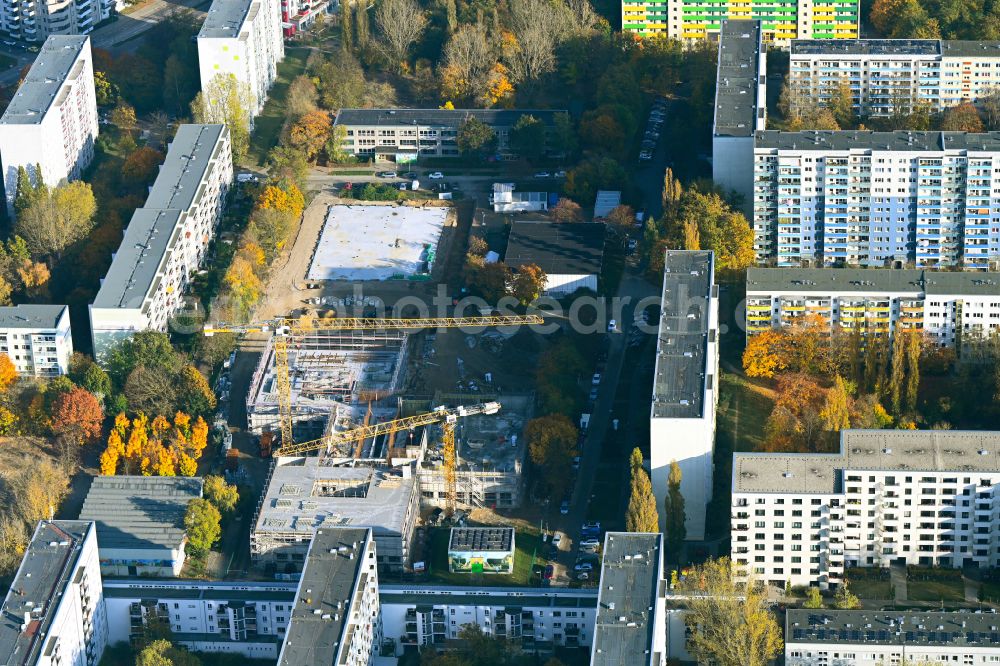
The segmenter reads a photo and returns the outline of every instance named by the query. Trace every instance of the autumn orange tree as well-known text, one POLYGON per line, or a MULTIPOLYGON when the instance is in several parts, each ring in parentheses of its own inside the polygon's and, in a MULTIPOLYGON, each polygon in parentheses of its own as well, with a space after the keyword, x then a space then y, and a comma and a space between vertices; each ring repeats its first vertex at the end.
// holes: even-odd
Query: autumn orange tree
POLYGON ((121 167, 122 177, 126 182, 143 184, 151 182, 157 173, 159 167, 163 162, 165 158, 164 154, 152 148, 144 146, 137 149, 128 155, 121 167))
POLYGON ((0 392, 6 392, 16 380, 18 376, 17 370, 10 358, 6 353, 0 353, 0 392))
POLYGON ((171 420, 161 414, 150 420, 142 414, 130 420, 122 413, 116 417, 114 427, 109 435, 106 449, 100 457, 101 475, 128 474, 141 474, 147 476, 194 476, 197 472, 197 463, 208 443, 208 425, 200 415, 192 424, 190 415, 178 411, 171 420))
POLYGON ((308 160, 312 161, 316 159, 324 148, 330 136, 332 125, 330 114, 326 111, 317 109, 304 114, 289 128, 289 141, 290 145, 302 151, 308 160))
POLYGON ((100 402, 92 393, 80 387, 74 387, 68 391, 61 393, 55 398, 51 420, 53 433, 66 437, 80 445, 95 441, 101 436, 103 417, 103 410, 100 402))
POLYGON ((779 329, 769 329, 749 336, 742 358, 744 371, 748 377, 770 379, 788 367, 788 335, 786 331, 779 329))

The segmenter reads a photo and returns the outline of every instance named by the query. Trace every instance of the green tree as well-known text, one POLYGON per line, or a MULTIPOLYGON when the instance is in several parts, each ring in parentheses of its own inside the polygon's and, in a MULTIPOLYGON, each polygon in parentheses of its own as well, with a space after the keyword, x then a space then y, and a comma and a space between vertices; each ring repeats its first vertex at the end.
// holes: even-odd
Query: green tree
POLYGON ((94 71, 94 81, 96 102, 98 106, 108 106, 115 104, 118 98, 118 87, 109 80, 104 71, 94 71))
POLYGON ((846 610, 856 609, 861 607, 860 599, 850 591, 846 579, 838 588, 835 597, 835 604, 836 608, 846 610))
POLYGON ((629 502, 626 514, 626 531, 633 532, 659 532, 658 515, 655 497, 653 493, 650 479, 648 474, 642 466, 642 455, 639 449, 635 447, 630 459, 631 490, 629 502))
POLYGON ((471 115, 460 125, 456 139, 458 149, 466 156, 482 158, 495 152, 497 143, 497 137, 495 131, 476 117, 471 115))
POLYGON ((713 662, 718 666, 764 666, 782 652, 782 632, 771 610, 766 586, 758 584, 751 574, 743 570, 734 571, 729 558, 720 558, 695 567, 677 586, 679 592, 693 595, 687 602, 688 611, 685 621, 690 632, 688 640, 689 649, 701 663, 713 662))
POLYGON ((577 429, 566 415, 560 414, 551 414, 527 421, 524 432, 532 462, 543 470, 551 488, 550 497, 557 498, 562 496, 567 484, 567 478, 572 459, 576 454, 577 429))
POLYGON ((814 586, 810 586, 807 593, 807 599, 803 603, 803 607, 809 609, 819 609, 823 607, 823 600, 819 588, 814 586))
POLYGON ((681 491, 682 472, 677 461, 673 460, 670 465, 668 476, 668 487, 665 502, 665 520, 666 524, 665 543, 667 552, 676 562, 680 562, 681 553, 686 536, 686 526, 685 501, 681 491))
MULTIPOLYGON (((200 666, 202 661, 182 647, 172 645, 169 640, 162 638, 151 640, 136 656, 136 666, 200 666)), ((166 632, 160 632, 169 634, 169 625, 167 625, 166 632)))
POLYGON ((221 535, 221 515, 216 506, 206 499, 198 498, 189 501, 184 521, 187 538, 187 547, 195 556, 202 556, 208 553, 218 541, 221 535))
POLYGON ((34 206, 41 200, 47 198, 48 191, 43 180, 40 165, 36 165, 34 170, 35 178, 34 184, 27 168, 22 165, 17 170, 16 188, 14 204, 15 218, 20 217, 28 209, 34 206))
POLYGON ((118 342, 107 350, 104 365, 115 386, 120 390, 133 370, 140 366, 161 368, 172 374, 179 372, 181 365, 181 359, 171 345, 167 334, 157 331, 140 331, 118 342))
POLYGON ((120 101, 110 113, 110 122, 121 131, 125 132, 129 132, 135 129, 137 121, 135 108, 126 102, 120 101))
POLYGON ((539 119, 529 114, 523 114, 518 119, 510 133, 510 148, 512 152, 530 161, 536 160, 543 156, 546 148, 545 144, 546 132, 544 123, 539 119))
POLYGON ((84 238, 93 228, 97 204, 90 184, 80 181, 63 183, 50 192, 46 191, 23 210, 15 226, 16 233, 23 238, 32 253, 57 257, 69 246, 84 238))
POLYGON ((248 153, 250 140, 250 129, 252 114, 256 106, 255 96, 248 83, 239 81, 233 74, 220 74, 215 75, 195 98, 191 105, 192 117, 199 123, 215 123, 226 124, 229 129, 234 162, 242 162, 248 153))
POLYGON ((559 112, 554 115, 553 120, 553 128, 550 135, 551 145, 547 147, 554 154, 570 157, 575 154, 578 148, 578 137, 576 129, 570 116, 567 112, 559 112))
MULTIPOLYGON (((314 74, 316 78, 320 105, 330 111, 342 108, 349 108, 361 106, 364 100, 366 84, 364 73, 359 62, 353 55, 343 53, 325 60, 315 69, 314 74)), ((359 8, 366 3, 358 2, 354 5, 359 8)))
POLYGON ((217 507, 221 513, 230 513, 235 509, 239 500, 239 494, 236 486, 227 483, 223 477, 210 475, 204 478, 204 486, 203 491, 204 497, 217 507))

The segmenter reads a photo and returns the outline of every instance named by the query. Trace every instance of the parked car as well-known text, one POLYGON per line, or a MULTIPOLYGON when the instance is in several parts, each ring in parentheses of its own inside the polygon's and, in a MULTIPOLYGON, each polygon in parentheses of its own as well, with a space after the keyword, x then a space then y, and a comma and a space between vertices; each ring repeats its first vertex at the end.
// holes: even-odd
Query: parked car
POLYGON ((592 385, 600 385, 601 381, 602 381, 602 377, 601 373, 594 373, 592 377, 592 385))
POLYGON ((551 543, 554 548, 558 549, 562 542, 562 532, 555 532, 552 537, 551 543))
POLYGON ((397 173, 393 171, 383 171, 385 172, 380 172, 376 174, 378 177, 383 178, 389 179, 397 177, 397 173))
POLYGON ((590 522, 586 522, 581 526, 581 531, 586 535, 600 534, 601 526, 600 522, 592 521, 590 522))
POLYGON ((599 395, 598 387, 597 389, 596 387, 591 389, 588 395, 588 400, 592 403, 596 401, 599 395))
POLYGON ((407 179, 416 179, 418 176, 417 172, 410 171, 403 174, 403 177, 407 179))
POLYGON ((577 470, 580 468, 581 460, 581 456, 574 456, 572 460, 572 469, 577 470))
POLYGON ((569 513, 569 500, 562 500, 560 507, 560 514, 565 515, 569 513))
POLYGON ((543 576, 544 580, 551 580, 554 575, 554 565, 550 564, 544 568, 543 576))
POLYGON ((553 174, 555 178, 565 178, 567 174, 565 170, 558 170, 553 174))
POLYGON ((428 173, 428 178, 433 179, 443 179, 445 175, 441 172, 437 171, 429 174, 428 173))
POLYGON ((600 540, 595 537, 589 537, 582 540, 579 544, 581 548, 598 548, 600 545, 600 540))
POLYGON ((551 176, 550 172, 544 171, 539 171, 541 172, 536 172, 534 175, 535 178, 550 178, 551 176))
POLYGON ((611 319, 608 323, 607 330, 610 333, 618 332, 617 323, 615 319, 611 319))
POLYGON ((586 581, 590 579, 590 572, 584 571, 582 571, 577 573, 575 577, 577 581, 586 581))
POLYGON ((649 150, 644 150, 640 152, 639 157, 640 161, 650 161, 652 158, 652 154, 649 150))
POLYGON ((574 571, 578 572, 582 572, 584 571, 588 572, 593 570, 594 566, 592 562, 588 561, 578 561, 574 566, 574 571))

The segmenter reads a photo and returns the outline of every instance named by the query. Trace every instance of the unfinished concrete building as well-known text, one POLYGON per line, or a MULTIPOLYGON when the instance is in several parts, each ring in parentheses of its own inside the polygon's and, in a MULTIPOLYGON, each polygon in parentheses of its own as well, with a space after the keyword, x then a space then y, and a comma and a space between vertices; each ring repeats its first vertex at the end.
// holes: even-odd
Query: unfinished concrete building
MULTIPOLYGON (((405 331, 385 330, 381 331, 321 331, 294 339, 289 350, 289 368, 295 441, 305 441, 323 436, 332 413, 348 414, 337 406, 374 400, 390 395, 401 387, 405 373, 409 335, 405 331)), ((274 347, 272 339, 263 352, 251 382, 247 397, 248 426, 253 432, 280 431, 274 347)))
MULTIPOLYGON (((449 395, 437 394, 431 404, 461 405, 496 400, 502 404, 500 414, 473 416, 457 420, 455 433, 458 462, 456 470, 456 485, 457 505, 466 508, 485 507, 505 509, 519 507, 523 499, 523 466, 527 448, 522 432, 525 424, 532 416, 533 396, 529 394, 479 395, 449 395)), ((418 474, 421 499, 426 505, 446 507, 447 488, 443 457, 440 424, 424 428, 419 441, 419 450, 412 446, 405 449, 407 455, 419 459, 418 474)), ((393 451, 403 449, 400 442, 393 451)))
POLYGON ((275 460, 266 483, 266 489, 258 505, 251 535, 251 554, 255 564, 274 569, 276 573, 293 573, 301 571, 312 538, 319 527, 372 527, 377 545, 379 569, 397 574, 410 565, 412 540, 419 509, 418 493, 411 465, 394 468, 383 467, 335 465, 333 458, 302 457, 280 457, 275 460))

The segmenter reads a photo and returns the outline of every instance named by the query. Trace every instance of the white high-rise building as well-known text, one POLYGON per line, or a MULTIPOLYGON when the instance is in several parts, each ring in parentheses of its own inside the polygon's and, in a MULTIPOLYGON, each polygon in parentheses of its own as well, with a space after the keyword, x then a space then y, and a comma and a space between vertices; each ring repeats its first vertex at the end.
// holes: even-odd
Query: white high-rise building
POLYGON ((676 460, 682 472, 681 492, 685 500, 687 540, 697 541, 705 538, 706 507, 712 497, 713 479, 713 459, 718 391, 718 288, 714 282, 714 254, 708 251, 679 251, 667 250, 666 254, 650 425, 651 479, 658 506, 662 507, 668 491, 668 476, 671 463, 676 460))
POLYGON ((284 58, 284 50, 278 0, 214 0, 197 39, 202 91, 208 90, 213 79, 219 75, 232 75, 240 82, 248 85, 253 96, 252 116, 256 116, 263 108, 269 89, 277 76, 277 64, 284 58))
POLYGON ((1000 263, 1000 197, 993 192, 1000 187, 1000 132, 974 134, 958 132, 758 131, 754 152, 753 215, 754 243, 758 262, 784 267, 856 265, 874 267, 960 268, 986 270, 1000 263))
POLYGON ((788 84, 791 106, 810 109, 828 102, 835 90, 846 83, 851 91, 855 109, 863 116, 887 116, 897 113, 909 113, 921 105, 931 112, 938 112, 965 102, 977 103, 1000 87, 1000 42, 896 39, 863 39, 859 40, 792 40, 788 84))
POLYGON ((731 553, 733 560, 753 573, 760 580, 782 588, 787 584, 835 587, 843 581, 845 567, 885 567, 894 562, 924 566, 962 567, 967 566, 994 567, 1000 565, 1000 521, 996 507, 1000 504, 1000 432, 966 431, 843 430, 838 454, 734 453, 732 484, 731 553))
POLYGON ((169 318, 184 306, 184 293, 192 273, 200 267, 223 211, 226 195, 233 180, 233 168, 229 130, 223 125, 180 125, 144 206, 136 210, 125 232, 123 240, 90 310, 90 317, 95 357, 101 357, 110 345, 140 330, 166 330, 169 318))
POLYGON ((0 307, 0 352, 8 355, 21 377, 52 377, 68 373, 73 348, 68 305, 21 304, 16 306, 0 307))
POLYGON ((8 212, 13 215, 13 204, 16 196, 18 167, 25 167, 33 181, 37 180, 36 170, 40 167, 43 181, 52 187, 64 180, 76 180, 94 157, 94 145, 99 132, 90 37, 76 36, 48 36, 29 71, 0 120, 0 161, 2 165, 8 212))
POLYGON ((107 642, 108 628, 101 576, 95 525, 90 521, 39 521, 0 611, 0 663, 12 666, 54 666, 58 665, 89 666, 99 663, 107 642))
POLYGON ((749 268, 746 280, 746 328, 748 336, 773 328, 789 328, 806 322, 826 324, 831 332, 847 333, 857 329, 862 335, 890 333, 900 329, 918 329, 928 341, 939 347, 952 347, 961 353, 996 334, 1000 324, 1000 273, 961 272, 906 269, 825 269, 749 268))
POLYGON ((40 42, 52 35, 80 35, 89 33, 102 21, 109 18, 126 4, 121 0, 0 0, 0 29, 10 37, 30 42, 40 42))

